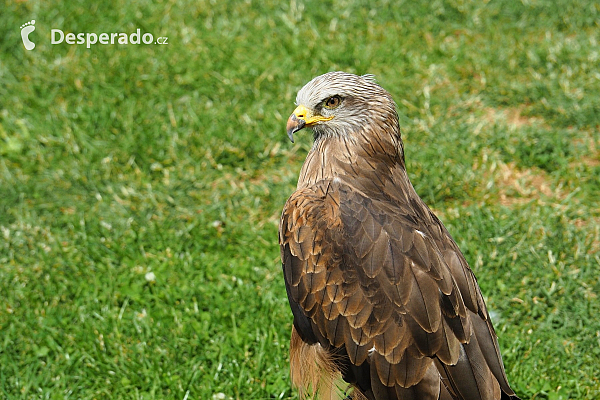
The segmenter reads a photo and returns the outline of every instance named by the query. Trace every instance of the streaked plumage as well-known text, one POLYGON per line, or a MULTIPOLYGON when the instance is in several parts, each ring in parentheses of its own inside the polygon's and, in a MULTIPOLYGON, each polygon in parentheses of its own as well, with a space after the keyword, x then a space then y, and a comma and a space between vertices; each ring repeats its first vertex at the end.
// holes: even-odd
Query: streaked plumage
POLYGON ((389 94, 370 77, 333 72, 315 78, 300 90, 297 97, 297 108, 288 121, 288 134, 292 140, 296 131, 308 126, 314 131, 314 144, 302 168, 297 188, 285 205, 280 222, 279 236, 286 289, 294 317, 290 354, 292 381, 306 398, 332 399, 345 397, 344 381, 354 386, 353 399, 517 399, 507 381, 494 330, 476 280, 459 249, 443 225, 417 195, 407 177, 395 103, 389 94))

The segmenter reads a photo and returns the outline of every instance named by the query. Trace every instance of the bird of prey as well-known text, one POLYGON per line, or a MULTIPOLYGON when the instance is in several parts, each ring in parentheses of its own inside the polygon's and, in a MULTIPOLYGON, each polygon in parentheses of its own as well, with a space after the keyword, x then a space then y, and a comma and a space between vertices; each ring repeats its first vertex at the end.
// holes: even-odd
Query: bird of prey
POLYGON ((396 105, 390 94, 375 82, 372 75, 359 76, 342 72, 330 72, 313 79, 300 90, 296 99, 296 108, 287 122, 287 132, 292 143, 294 133, 308 126, 313 129, 314 143, 301 170, 296 190, 286 202, 280 221, 279 238, 285 286, 294 318, 290 348, 291 379, 303 398, 371 400, 419 399, 518 399, 507 380, 495 332, 475 277, 458 247, 442 223, 418 196, 407 175, 396 105))

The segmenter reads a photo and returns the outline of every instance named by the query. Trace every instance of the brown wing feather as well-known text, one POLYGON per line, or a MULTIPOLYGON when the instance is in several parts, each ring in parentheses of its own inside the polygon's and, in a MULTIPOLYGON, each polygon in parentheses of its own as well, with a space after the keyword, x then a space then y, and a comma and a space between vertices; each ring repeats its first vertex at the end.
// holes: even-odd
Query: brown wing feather
POLYGON ((314 185, 297 191, 287 202, 281 219, 280 236, 284 274, 291 301, 297 303, 312 327, 311 335, 317 337, 323 349, 341 349, 346 360, 337 360, 338 371, 344 372, 344 364, 359 366, 366 362, 371 366, 369 398, 377 399, 414 398, 500 398, 500 388, 509 395, 514 395, 507 383, 495 336, 476 281, 462 255, 442 225, 422 203, 406 207, 385 199, 377 201, 339 181, 322 181, 314 185))

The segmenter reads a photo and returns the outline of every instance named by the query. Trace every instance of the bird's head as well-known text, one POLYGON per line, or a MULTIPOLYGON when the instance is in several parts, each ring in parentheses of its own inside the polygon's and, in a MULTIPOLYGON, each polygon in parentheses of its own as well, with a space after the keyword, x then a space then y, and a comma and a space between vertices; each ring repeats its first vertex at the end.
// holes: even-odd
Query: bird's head
POLYGON ((294 133, 306 127, 312 128, 316 140, 320 138, 352 135, 361 132, 367 133, 379 127, 391 134, 399 135, 398 120, 395 103, 389 93, 376 83, 372 75, 359 76, 343 72, 330 72, 312 79, 297 94, 296 103, 297 107, 288 119, 287 126, 287 133, 291 141, 294 142, 294 133))

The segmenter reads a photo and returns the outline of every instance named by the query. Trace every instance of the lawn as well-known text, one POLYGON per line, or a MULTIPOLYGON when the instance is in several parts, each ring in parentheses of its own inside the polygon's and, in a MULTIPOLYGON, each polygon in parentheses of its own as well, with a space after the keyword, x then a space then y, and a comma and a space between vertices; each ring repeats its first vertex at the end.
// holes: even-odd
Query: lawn
POLYGON ((0 399, 292 399, 296 396, 289 383, 287 353, 291 322, 279 261, 277 226, 282 206, 295 187, 299 170, 312 141, 309 133, 299 134, 294 145, 287 138, 284 127, 298 89, 314 76, 332 70, 374 74, 398 102, 409 174, 418 192, 444 222, 474 269, 493 316, 510 383, 522 399, 599 399, 600 390, 600 5, 593 1, 336 1, 109 1, 105 2, 4 0, 0 14, 0 386, 0 399), (168 38, 168 44, 87 45, 51 44, 51 28, 73 33, 136 32, 168 38), (28 36, 37 46, 28 52, 21 41, 20 26, 34 18, 36 30, 28 36))

